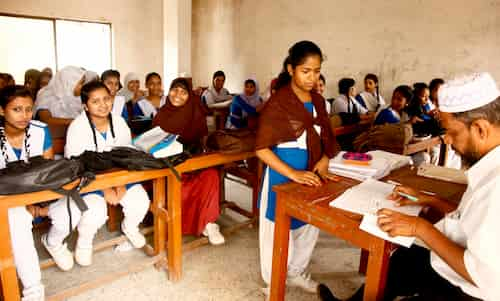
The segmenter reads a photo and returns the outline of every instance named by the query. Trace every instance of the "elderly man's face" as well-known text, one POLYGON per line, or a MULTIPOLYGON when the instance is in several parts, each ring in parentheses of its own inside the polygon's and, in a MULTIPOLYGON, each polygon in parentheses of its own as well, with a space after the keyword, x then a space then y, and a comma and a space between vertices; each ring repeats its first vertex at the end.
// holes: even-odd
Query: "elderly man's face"
POLYGON ((470 127, 454 117, 453 114, 441 112, 440 114, 442 127, 446 130, 445 139, 446 143, 451 144, 453 149, 461 156, 462 164, 466 167, 470 167, 476 163, 481 157, 477 144, 478 142, 474 135, 472 135, 470 127))

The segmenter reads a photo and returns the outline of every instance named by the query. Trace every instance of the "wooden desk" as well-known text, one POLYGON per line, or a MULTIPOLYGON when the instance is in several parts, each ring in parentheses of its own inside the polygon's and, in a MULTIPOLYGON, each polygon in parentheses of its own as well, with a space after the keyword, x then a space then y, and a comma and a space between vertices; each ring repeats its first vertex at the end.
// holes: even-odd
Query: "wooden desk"
MULTIPOLYGON (((182 250, 181 195, 181 184, 169 169, 137 171, 120 170, 98 175, 90 185, 82 189, 82 193, 94 191, 125 184, 153 180, 153 191, 152 210, 154 217, 154 240, 153 252, 154 258, 150 262, 154 264, 162 264, 165 260, 165 247, 168 247, 167 260, 169 279, 173 281, 181 280, 182 274, 182 250), (168 193, 165 192, 165 177, 168 183, 168 193), (168 225, 168 241, 166 242, 167 234, 165 229, 168 225), (167 196, 167 209, 165 206, 166 200, 167 196)), ((60 198, 60 195, 51 191, 41 191, 32 193, 4 196, 0 196, 0 236, 3 240, 0 250, 0 272, 2 293, 5 301, 20 300, 18 282, 12 253, 8 217, 8 208, 23 206, 60 198)), ((254 156, 254 152, 229 155, 215 153, 198 156, 190 159, 176 167, 179 173, 183 173, 246 159, 254 156)), ((75 187, 76 183, 70 183, 65 188, 75 187)))
MULTIPOLYGON (((173 227, 168 226, 168 260, 169 268, 168 272, 170 281, 179 281, 182 277, 182 241, 181 206, 182 202, 181 197, 181 193, 182 183, 170 172, 167 176, 167 188, 168 212, 173 225, 178 225, 173 227)), ((190 159, 176 167, 179 174, 185 173, 238 161, 247 159, 256 155, 252 152, 246 153, 228 155, 216 153, 205 155, 190 159)))
MULTIPOLYGON (((313 188, 291 183, 280 185, 273 188, 277 194, 272 274, 271 291, 271 301, 284 300, 288 252, 290 221, 292 217, 302 220, 369 252, 364 299, 370 301, 381 300, 383 296, 388 268, 390 253, 396 246, 391 243, 371 235, 359 229, 362 216, 329 206, 329 202, 336 198, 346 190, 360 182, 342 177, 340 182, 330 182, 318 188, 313 188)), ((452 184, 416 176, 416 171, 406 167, 392 173, 386 178, 420 189, 434 192, 443 197, 457 201, 465 190, 465 185, 452 184)))

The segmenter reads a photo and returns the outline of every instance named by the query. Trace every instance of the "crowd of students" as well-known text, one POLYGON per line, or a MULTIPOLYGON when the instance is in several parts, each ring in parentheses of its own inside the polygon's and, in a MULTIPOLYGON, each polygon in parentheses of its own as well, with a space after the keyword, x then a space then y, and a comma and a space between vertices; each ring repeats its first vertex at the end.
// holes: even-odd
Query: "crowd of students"
MULTIPOLYGON (((441 94, 449 101, 450 95, 438 92, 443 86, 449 89, 442 79, 433 79, 430 84, 416 83, 412 87, 405 85, 397 86, 388 105, 380 94, 379 79, 375 74, 367 74, 364 79, 364 91, 356 94, 354 78, 342 78, 338 83, 339 96, 332 101, 322 98, 327 80, 321 74, 323 52, 311 41, 301 41, 291 47, 278 77, 272 81, 268 98, 262 99, 256 78, 249 78, 244 81, 241 94, 233 95, 223 87, 227 76, 221 71, 214 72, 209 89, 193 89, 191 82, 183 78, 174 79, 165 93, 160 75, 154 72, 147 74, 144 82, 146 90, 141 90, 140 78, 134 73, 127 74, 122 84, 118 70, 106 70, 101 76, 79 67, 68 66, 53 74, 49 69, 26 71, 24 86, 16 86, 11 76, 0 73, 0 136, 1 148, 0 169, 10 162, 40 155, 50 159, 54 157, 48 125, 68 125, 64 157, 77 156, 85 151, 103 152, 118 146, 130 145, 132 135, 128 124, 135 119, 150 119, 152 125, 179 136, 182 143, 201 145, 208 132, 206 115, 213 105, 231 100, 226 127, 233 130, 256 125, 256 155, 265 165, 259 200, 260 215, 259 238, 261 272, 268 294, 271 274, 276 195, 271 186, 290 181, 316 187, 333 177, 328 171, 328 162, 340 151, 330 124, 331 114, 341 115, 344 123, 367 122, 377 125, 404 123, 415 125, 414 130, 427 134, 427 124, 441 124, 447 131, 455 131, 460 118, 449 114, 462 111, 447 110, 450 103, 445 103, 444 113, 439 112, 441 94)), ((122 205, 124 217, 121 227, 128 240, 120 249, 142 248, 146 240, 139 230, 139 225, 148 211, 150 200, 141 184, 136 183, 88 193, 82 196, 89 209, 82 214, 73 202, 70 207, 72 225, 79 231, 74 255, 66 248, 65 239, 70 233, 67 208, 61 199, 45 207, 13 208, 8 211, 15 263, 23 288, 23 300, 43 300, 44 292, 36 250, 31 231, 33 218, 39 215, 50 217, 52 225, 48 233, 42 236, 42 244, 63 271, 71 270, 75 262, 85 267, 92 263, 92 245, 95 234, 107 220, 107 205, 122 205)), ((500 251, 498 238, 483 248, 476 235, 485 240, 496 222, 488 218, 485 224, 475 218, 476 231, 465 231, 459 240, 454 239, 455 230, 441 229, 441 236, 428 229, 424 232, 397 232, 401 235, 419 235, 428 245, 434 257, 439 256, 441 267, 431 276, 441 281, 432 288, 441 293, 443 288, 464 300, 489 299, 500 294, 492 284, 500 280, 500 266, 487 264, 486 257, 500 251), (459 248, 454 258, 443 254, 443 240, 452 248, 459 248), (474 242, 474 249, 468 249, 468 241, 474 242), (467 255, 464 269, 464 249, 467 255)), ((205 235, 214 246, 226 242, 216 223, 219 216, 220 178, 217 170, 212 168, 182 175, 182 230, 184 234, 205 235)), ((318 290, 318 284, 307 271, 319 233, 318 228, 294 219, 291 224, 287 284, 315 294, 318 290)), ((464 158, 480 160, 479 153, 484 154, 498 146, 492 133, 498 131, 497 106, 499 99, 484 104, 497 113, 484 116, 488 123, 476 125, 492 140, 476 149, 464 145, 458 132, 446 133, 453 136, 451 143, 464 158)), ((378 221, 385 231, 397 230, 398 225, 388 228, 395 213, 384 210, 378 221)), ((432 291, 408 289, 398 296, 424 294, 431 301, 432 291)), ((323 300, 336 300, 324 285, 320 288, 323 300)), ((410 258, 425 262, 429 257, 412 253, 410 258)), ((448 207, 443 209, 441 200, 431 199, 441 205, 442 213, 457 212, 448 207)), ((464 218, 473 209, 463 208, 464 218)), ((393 289, 390 293, 397 297, 400 291, 393 289)), ((402 277, 397 269, 394 278, 402 277)), ((478 120, 471 117, 469 125, 478 120)))

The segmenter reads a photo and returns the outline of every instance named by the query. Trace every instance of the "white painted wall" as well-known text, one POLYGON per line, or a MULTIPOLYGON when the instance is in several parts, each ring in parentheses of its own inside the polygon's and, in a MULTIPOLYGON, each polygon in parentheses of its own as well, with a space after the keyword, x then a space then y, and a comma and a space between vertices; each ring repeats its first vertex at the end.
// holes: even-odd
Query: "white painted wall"
POLYGON ((168 89, 169 83, 174 79, 180 75, 187 77, 191 77, 191 19, 192 13, 190 0, 163 0, 163 37, 164 57, 167 58, 164 65, 164 83, 165 89, 168 89))
POLYGON ((500 84, 500 0, 479 0, 475 1, 461 0, 375 0, 371 1, 355 0, 348 1, 330 0, 303 1, 299 0, 193 0, 193 47, 192 51, 193 79, 196 85, 209 85, 214 70, 223 69, 227 75, 227 87, 233 92, 240 91, 244 78, 248 75, 256 75, 263 87, 268 86, 270 80, 278 74, 289 47, 298 40, 308 39, 316 42, 328 57, 323 66, 323 71, 327 79, 327 96, 337 96, 337 82, 342 76, 354 76, 357 80, 359 89, 363 88, 362 79, 368 71, 379 75, 384 96, 388 98, 397 84, 419 81, 429 82, 432 77, 449 77, 459 74, 489 70, 500 84))
MULTIPOLYGON (((78 1, 56 0, 41 1, 33 0, 0 0, 0 12, 4 13, 48 17, 75 19, 87 21, 104 21, 112 23, 114 43, 114 68, 118 69, 124 77, 127 72, 133 71, 139 73, 142 77, 147 73, 153 71, 163 74, 163 19, 162 0, 149 0, 145 1, 139 0, 90 0, 78 1)), ((35 48, 32 55, 36 55, 35 48)), ((145 85, 142 79, 141 86, 145 85)), ((84 46, 91 47, 91 45, 84 46)))

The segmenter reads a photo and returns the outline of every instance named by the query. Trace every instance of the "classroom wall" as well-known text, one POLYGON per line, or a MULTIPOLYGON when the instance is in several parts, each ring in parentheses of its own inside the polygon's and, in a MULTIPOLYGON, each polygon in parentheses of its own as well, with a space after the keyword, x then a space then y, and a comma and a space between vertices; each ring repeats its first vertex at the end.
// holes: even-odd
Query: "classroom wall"
MULTIPOLYGON (((153 71, 163 74, 163 31, 162 0, 108 0, 104 1, 100 0, 71 1, 61 0, 39 1, 33 0, 0 0, 0 12, 4 13, 48 17, 64 18, 88 21, 104 21, 112 23, 114 50, 114 67, 120 71, 122 76, 131 71, 138 72, 142 78, 147 73, 153 71)), ((90 44, 84 47, 91 47, 90 44)), ((35 55, 36 50, 32 50, 35 55)))
POLYGON ((460 74, 478 71, 490 71, 500 84, 500 0, 479 0, 475 1, 459 0, 375 0, 371 1, 353 0, 349 1, 329 0, 302 1, 298 0, 193 0, 192 57, 193 80, 195 84, 208 85, 215 70, 222 69, 227 72, 227 87, 233 92, 239 91, 246 76, 255 75, 261 82, 261 87, 267 87, 271 79, 278 74, 289 47, 298 40, 307 39, 317 42, 327 56, 323 69, 327 82, 327 96, 337 96, 337 81, 343 76, 354 76, 357 80, 359 89, 363 88, 362 79, 367 72, 377 73, 381 79, 383 94, 387 100, 397 84, 419 81, 429 82, 434 76, 447 78, 460 74))

